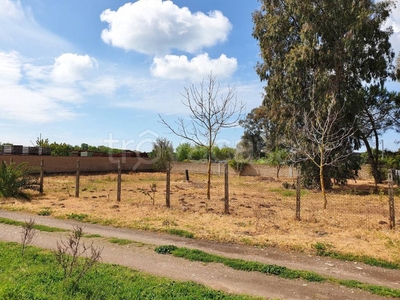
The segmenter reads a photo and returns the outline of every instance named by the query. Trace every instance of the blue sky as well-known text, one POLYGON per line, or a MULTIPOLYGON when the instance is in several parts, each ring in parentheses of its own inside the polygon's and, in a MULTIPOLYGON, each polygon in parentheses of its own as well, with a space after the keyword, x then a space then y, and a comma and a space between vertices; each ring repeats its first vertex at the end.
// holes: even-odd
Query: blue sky
MULTIPOLYGON (((172 141, 175 148, 181 141, 159 122, 158 113, 171 123, 179 117, 187 118, 188 112, 181 103, 184 88, 198 83, 212 71, 221 85, 222 93, 229 86, 236 86, 238 100, 245 104, 247 112, 261 104, 263 85, 253 69, 259 59, 257 42, 251 37, 252 25, 251 13, 260 6, 257 0, 177 0, 173 1, 141 0, 130 2, 115 0, 84 1, 80 0, 57 1, 51 0, 0 0, 0 105, 0 142, 29 145, 40 135, 48 140, 78 145, 84 143, 145 151, 150 151, 154 140, 158 137, 164 137, 172 141)), ((235 147, 242 134, 242 129, 238 127, 222 131, 217 141, 217 145, 235 147)), ((392 40, 396 53, 400 51, 400 11, 398 7, 393 13, 388 25, 394 26, 395 34, 392 40)), ((400 147, 393 142, 399 136, 393 133, 384 136, 385 147, 394 150, 400 147)), ((389 88, 398 89, 398 83, 393 83, 389 88)))

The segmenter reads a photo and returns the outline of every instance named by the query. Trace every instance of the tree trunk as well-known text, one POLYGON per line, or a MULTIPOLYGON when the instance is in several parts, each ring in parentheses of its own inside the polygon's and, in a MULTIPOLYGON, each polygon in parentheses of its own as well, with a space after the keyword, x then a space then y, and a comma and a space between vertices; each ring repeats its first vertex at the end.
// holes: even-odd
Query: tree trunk
POLYGON ((211 181, 211 151, 210 149, 208 163, 207 181, 207 199, 210 200, 211 181))
POLYGON ((378 183, 382 183, 382 179, 380 175, 379 168, 379 164, 378 162, 379 160, 377 151, 375 151, 376 156, 375 154, 374 156, 374 152, 370 144, 369 143, 368 139, 367 139, 363 137, 363 139, 362 137, 365 146, 366 146, 369 162, 371 166, 372 175, 374 179, 375 187, 375 191, 377 191, 377 185, 378 183))
POLYGON ((321 148, 320 151, 320 162, 319 166, 320 178, 320 183, 321 191, 324 201, 324 209, 328 208, 327 207, 327 201, 325 185, 324 170, 324 149, 321 148))

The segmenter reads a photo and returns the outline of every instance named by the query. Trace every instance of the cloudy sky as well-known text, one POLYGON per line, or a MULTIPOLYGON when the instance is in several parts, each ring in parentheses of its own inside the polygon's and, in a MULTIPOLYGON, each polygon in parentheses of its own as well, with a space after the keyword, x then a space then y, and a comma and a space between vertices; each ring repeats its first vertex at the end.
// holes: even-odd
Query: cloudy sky
MULTIPOLYGON (((50 0, 0 0, 0 129, 0 142, 10 142, 15 144, 32 145, 40 134, 52 142, 65 142, 73 145, 88 144, 149 151, 155 138, 165 137, 173 142, 175 148, 181 141, 159 122, 158 113, 171 123, 179 117, 187 117, 188 111, 182 104, 184 88, 198 83, 212 71, 221 85, 222 95, 226 88, 235 86, 238 100, 245 104, 247 112, 261 103, 262 86, 253 68, 259 59, 257 42, 251 37, 252 27, 251 13, 260 6, 257 0, 176 0, 172 1, 152 0, 140 0, 133 2, 114 0, 83 1, 79 0, 58 1, 50 0)), ((218 144, 234 147, 242 133, 242 128, 238 127, 221 132, 218 144)), ((389 21, 395 30, 393 42, 397 54, 400 49, 400 11, 398 7, 389 21)), ((392 134, 385 143, 385 147, 397 149, 392 134)))

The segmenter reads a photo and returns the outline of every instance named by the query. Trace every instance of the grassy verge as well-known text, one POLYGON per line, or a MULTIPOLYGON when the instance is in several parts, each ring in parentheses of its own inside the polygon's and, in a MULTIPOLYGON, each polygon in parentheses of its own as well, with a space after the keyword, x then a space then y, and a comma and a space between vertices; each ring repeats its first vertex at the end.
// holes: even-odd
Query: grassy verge
POLYGON ((329 257, 341 260, 360 262, 373 266, 385 268, 390 269, 400 269, 400 264, 398 263, 391 262, 381 259, 374 258, 369 256, 351 254, 349 253, 342 253, 332 250, 333 245, 321 243, 317 243, 311 246, 316 250, 316 255, 320 256, 329 257))
POLYGON ((180 248, 170 245, 166 246, 160 246, 155 249, 156 252, 162 254, 171 254, 174 256, 184 258, 193 261, 197 261, 209 263, 221 263, 236 270, 249 271, 257 271, 269 275, 273 275, 288 279, 302 279, 311 282, 328 282, 345 286, 349 288, 357 288, 380 296, 397 298, 400 297, 400 290, 381 286, 363 283, 355 280, 343 280, 327 276, 323 276, 311 271, 295 270, 283 266, 271 265, 253 261, 247 261, 239 259, 229 258, 204 252, 196 249, 180 248))
POLYGON ((0 271, 0 283, 0 299, 47 299, 51 300, 66 299, 172 299, 245 299, 260 299, 248 296, 232 295, 209 289, 201 285, 191 282, 179 282, 149 275, 124 267, 107 264, 99 264, 82 278, 78 285, 73 288, 64 282, 62 270, 58 266, 52 253, 35 247, 28 247, 23 257, 20 253, 20 245, 15 243, 6 243, 0 242, 0 271))
MULTIPOLYGON (((69 231, 64 229, 53 227, 51 227, 43 225, 36 224, 35 223, 34 228, 40 231, 51 232, 64 232, 69 231)), ((0 223, 7 224, 7 225, 22 226, 26 223, 25 222, 17 221, 5 218, 1 218, 0 216, 0 223)))

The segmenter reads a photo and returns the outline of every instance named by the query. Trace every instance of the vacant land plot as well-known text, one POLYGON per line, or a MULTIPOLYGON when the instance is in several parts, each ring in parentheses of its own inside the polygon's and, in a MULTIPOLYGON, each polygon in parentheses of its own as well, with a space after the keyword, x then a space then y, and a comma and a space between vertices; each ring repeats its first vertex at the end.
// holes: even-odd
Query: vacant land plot
MULTIPOLYGON (((389 209, 386 185, 381 186, 378 194, 374 194, 372 182, 364 181, 350 184, 342 189, 338 187, 328 194, 328 208, 324 211, 322 197, 318 191, 303 190, 301 200, 301 221, 295 221, 295 209, 296 191, 281 187, 293 185, 293 178, 241 177, 230 175, 229 191, 230 195, 230 215, 224 215, 224 189, 223 176, 212 176, 211 200, 206 200, 206 175, 191 175, 190 181, 186 181, 184 175, 173 174, 171 180, 171 209, 165 207, 165 173, 135 173, 122 175, 122 193, 120 202, 116 202, 117 174, 80 176, 80 197, 75 199, 75 176, 57 176, 45 178, 44 195, 34 194, 30 202, 11 199, 0 199, 0 208, 29 211, 37 214, 136 229, 185 233, 199 239, 255 245, 262 247, 271 246, 284 249, 314 253, 316 248, 324 247, 339 252, 370 256, 400 263, 400 229, 390 230, 388 225, 389 209)), ((399 195, 395 196, 396 216, 400 219, 399 195)))

